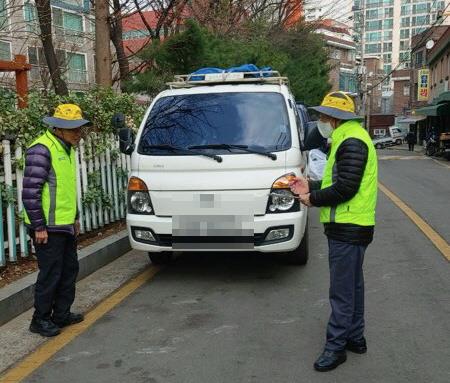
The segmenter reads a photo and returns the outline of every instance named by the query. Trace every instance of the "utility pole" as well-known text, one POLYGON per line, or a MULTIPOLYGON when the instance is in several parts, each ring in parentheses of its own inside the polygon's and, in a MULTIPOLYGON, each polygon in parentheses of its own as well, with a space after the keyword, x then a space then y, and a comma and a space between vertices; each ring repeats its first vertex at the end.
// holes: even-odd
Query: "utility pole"
MULTIPOLYGON (((360 114, 365 117, 365 121, 366 129, 368 129, 367 116, 366 118, 367 102, 367 69, 365 63, 364 57, 365 51, 365 11, 366 7, 365 0, 361 0, 359 11, 360 17, 359 16, 360 30, 360 65, 358 69, 358 78, 360 99, 361 105, 360 114)), ((354 8, 355 12, 359 9, 354 8)))

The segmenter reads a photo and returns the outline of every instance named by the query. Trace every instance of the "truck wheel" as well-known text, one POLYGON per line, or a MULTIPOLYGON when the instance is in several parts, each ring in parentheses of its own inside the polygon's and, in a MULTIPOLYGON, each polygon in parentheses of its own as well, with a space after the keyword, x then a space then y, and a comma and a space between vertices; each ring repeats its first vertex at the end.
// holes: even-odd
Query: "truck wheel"
POLYGON ((402 140, 400 139, 396 139, 395 143, 397 144, 395 145, 401 145, 402 144, 402 140))
POLYGON ((152 263, 153 264, 158 265, 162 265, 170 263, 173 259, 173 255, 172 252, 149 252, 148 255, 152 263))
POLYGON ((378 149, 382 149, 383 148, 382 144, 378 143, 376 145, 375 143, 375 148, 378 149))
POLYGON ((306 265, 308 261, 309 255, 308 222, 307 220, 305 231, 301 242, 297 249, 291 252, 285 253, 285 259, 289 264, 296 265, 306 265))

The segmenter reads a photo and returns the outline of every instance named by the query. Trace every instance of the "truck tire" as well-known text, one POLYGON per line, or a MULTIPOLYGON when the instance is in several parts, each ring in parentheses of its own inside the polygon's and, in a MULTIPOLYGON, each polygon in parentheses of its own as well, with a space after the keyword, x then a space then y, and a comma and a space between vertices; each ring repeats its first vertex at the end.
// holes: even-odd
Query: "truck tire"
POLYGON ((152 264, 159 265, 164 265, 169 263, 174 259, 173 254, 172 252, 149 252, 148 255, 150 260, 152 264))
POLYGON ((402 139, 396 139, 395 142, 396 145, 401 145, 402 143, 402 139))
POLYGON ((383 145, 379 143, 377 143, 376 145, 375 143, 375 148, 378 149, 382 149, 383 147, 383 145))
POLYGON ((287 253, 285 253, 284 258, 287 263, 293 265, 306 265, 308 261, 309 255, 309 243, 308 224, 307 220, 305 231, 302 239, 300 244, 297 249, 287 253))

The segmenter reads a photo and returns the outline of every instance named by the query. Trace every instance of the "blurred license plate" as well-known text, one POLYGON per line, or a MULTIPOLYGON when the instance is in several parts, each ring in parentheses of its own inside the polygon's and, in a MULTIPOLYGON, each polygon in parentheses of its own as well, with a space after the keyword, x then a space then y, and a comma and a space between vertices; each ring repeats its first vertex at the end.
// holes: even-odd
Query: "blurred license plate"
POLYGON ((254 248, 254 217, 249 215, 181 215, 172 217, 172 230, 173 248, 182 249, 221 249, 225 248, 242 249, 254 248))

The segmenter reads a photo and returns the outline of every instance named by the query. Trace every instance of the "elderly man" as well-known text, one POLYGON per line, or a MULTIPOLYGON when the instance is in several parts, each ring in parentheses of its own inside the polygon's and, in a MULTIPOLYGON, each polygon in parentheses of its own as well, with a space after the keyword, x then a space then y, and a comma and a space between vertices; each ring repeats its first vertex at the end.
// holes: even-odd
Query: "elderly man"
POLYGON ((353 100, 343 92, 334 92, 327 95, 320 106, 311 108, 320 113, 318 128, 322 136, 331 139, 331 147, 322 181, 308 181, 303 178, 298 178, 291 183, 291 190, 299 195, 303 205, 320 207, 320 221, 324 224, 325 234, 328 238, 329 252, 330 285, 329 296, 332 311, 328 325, 324 350, 313 366, 318 371, 330 371, 346 361, 346 350, 361 354, 368 351, 364 334, 364 294, 363 261, 366 248, 373 239, 377 193, 377 159, 375 149, 368 133, 363 129, 358 121, 353 100))
POLYGON ((84 319, 83 315, 72 313, 70 309, 75 297, 75 284, 79 268, 77 256, 77 245, 76 238, 78 234, 76 183, 76 163, 74 147, 79 143, 81 136, 81 127, 89 123, 83 118, 79 106, 71 104, 58 105, 53 117, 44 117, 44 122, 51 127, 31 144, 26 153, 22 198, 25 209, 25 219, 35 246, 39 269, 35 290, 34 314, 29 331, 48 337, 58 335, 62 327, 80 322, 84 319))

